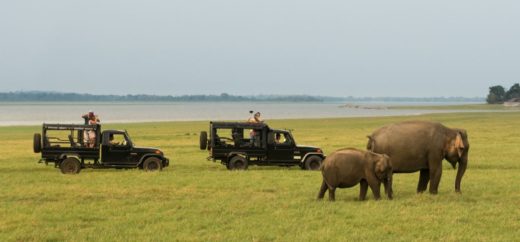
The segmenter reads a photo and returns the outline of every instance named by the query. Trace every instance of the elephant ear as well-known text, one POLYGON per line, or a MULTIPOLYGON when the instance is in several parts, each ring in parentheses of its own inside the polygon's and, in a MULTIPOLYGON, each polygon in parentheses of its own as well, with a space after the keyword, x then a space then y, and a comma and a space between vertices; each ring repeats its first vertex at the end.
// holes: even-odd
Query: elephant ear
POLYGON ((457 132, 456 139, 455 137, 454 147, 457 151, 460 159, 461 156, 462 157, 465 146, 460 132, 457 132))

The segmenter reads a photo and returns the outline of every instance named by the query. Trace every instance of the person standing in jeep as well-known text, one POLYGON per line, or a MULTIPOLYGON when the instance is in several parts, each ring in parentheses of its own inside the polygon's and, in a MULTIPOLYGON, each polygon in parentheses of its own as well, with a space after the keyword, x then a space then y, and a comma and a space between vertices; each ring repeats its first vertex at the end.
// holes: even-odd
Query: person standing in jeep
MULTIPOLYGON (((246 121, 249 123, 254 123, 256 124, 263 123, 263 121, 261 118, 261 114, 260 112, 256 112, 256 113, 246 121)), ((250 142, 251 146, 255 147, 255 142, 257 139, 257 134, 255 130, 251 128, 250 133, 250 142)), ((251 115, 253 112, 254 111, 250 111, 251 115)))
MULTIPOLYGON (((91 148, 95 147, 96 143, 96 132, 92 130, 88 132, 89 142, 89 147, 91 148)), ((95 115, 91 115, 89 120, 88 125, 97 125, 98 123, 96 118, 95 115)))
MULTIPOLYGON (((247 122, 250 123, 263 123, 263 120, 261 118, 261 114, 260 112, 256 112, 253 116, 249 118, 247 122)), ((250 112, 253 113, 253 111, 250 112)))
POLYGON ((84 124, 87 125, 88 125, 90 120, 91 120, 93 116, 94 117, 96 122, 99 123, 100 121, 99 117, 96 115, 95 115, 93 111, 89 111, 88 113, 81 116, 84 120, 84 124))
MULTIPOLYGON (((93 111, 89 111, 88 113, 81 116, 84 120, 84 124, 87 125, 96 125, 100 123, 99 117, 95 115, 93 111)), ((95 143, 96 135, 95 133, 88 131, 84 131, 83 138, 84 143, 90 148, 93 147, 94 143, 95 143)))

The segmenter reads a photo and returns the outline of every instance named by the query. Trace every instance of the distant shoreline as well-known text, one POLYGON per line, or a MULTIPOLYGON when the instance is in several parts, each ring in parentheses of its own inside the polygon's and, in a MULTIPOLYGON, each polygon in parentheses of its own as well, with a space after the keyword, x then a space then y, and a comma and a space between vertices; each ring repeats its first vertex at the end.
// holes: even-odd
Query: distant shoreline
MULTIPOLYGON (((466 113, 491 113, 495 112, 502 113, 511 111, 499 110, 494 111, 488 110, 444 110, 437 112, 431 112, 431 111, 401 114, 378 115, 374 116, 368 115, 336 117, 337 116, 313 117, 305 118, 303 119, 298 117, 282 118, 276 118, 270 119, 267 121, 294 120, 319 120, 342 119, 350 119, 373 118, 405 117, 409 117, 431 115, 463 114, 466 113)), ((186 119, 164 120, 122 120, 102 122, 101 124, 109 125, 140 124, 167 123, 173 123, 180 122, 178 123, 203 122, 208 122, 216 120, 204 119, 186 119)), ((11 127, 40 127, 44 123, 60 123, 64 124, 73 123, 81 124, 81 122, 51 122, 33 123, 27 122, 29 123, 0 123, 0 128, 11 127)), ((224 120, 218 119, 218 121, 241 121, 233 119, 224 120)))
POLYGON ((0 92, 0 103, 13 102, 93 102, 98 103, 105 102, 118 103, 116 102, 131 103, 138 102, 155 103, 198 102, 289 102, 384 102, 403 102, 454 103, 485 102, 485 98, 477 97, 467 98, 469 97, 351 97, 334 97, 322 96, 300 95, 256 95, 246 96, 223 93, 219 95, 183 95, 179 96, 165 95, 150 95, 146 94, 130 95, 102 95, 73 93, 51 92, 0 92))
POLYGON ((436 106, 428 106, 424 103, 413 106, 397 106, 390 103, 369 103, 347 104, 343 102, 317 103, 294 103, 265 102, 257 103, 252 102, 246 103, 242 102, 172 103, 115 103, 111 102, 99 103, 57 102, 49 103, 45 102, 41 103, 19 102, 17 103, 0 103, 0 126, 36 126, 45 123, 82 123, 81 115, 90 110, 95 111, 101 118, 102 123, 137 123, 160 122, 223 120, 246 120, 249 116, 249 110, 260 111, 266 120, 291 119, 353 118, 358 117, 410 116, 435 113, 470 112, 486 112, 511 111, 515 109, 503 109, 499 106, 488 106, 471 104, 467 105, 447 104, 436 106))

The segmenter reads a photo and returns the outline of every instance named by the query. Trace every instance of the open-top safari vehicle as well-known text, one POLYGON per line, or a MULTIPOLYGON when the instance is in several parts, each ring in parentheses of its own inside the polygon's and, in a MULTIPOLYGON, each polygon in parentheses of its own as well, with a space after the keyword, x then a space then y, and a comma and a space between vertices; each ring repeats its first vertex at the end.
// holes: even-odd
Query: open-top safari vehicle
POLYGON ((49 163, 54 163, 55 167, 60 168, 61 172, 67 174, 72 174, 79 173, 82 168, 141 168, 147 171, 158 171, 169 165, 169 159, 166 158, 161 150, 154 148, 135 147, 133 143, 126 131, 112 130, 107 130, 101 131, 101 125, 52 124, 43 124, 42 133, 38 133, 34 134, 33 149, 35 153, 41 153, 41 158, 40 162, 49 163))
POLYGON ((313 170, 317 170, 325 157, 322 150, 316 147, 297 145, 290 131, 271 129, 267 124, 261 123, 219 122, 210 122, 209 132, 202 131, 200 137, 200 149, 209 151, 209 159, 214 161, 219 160, 230 170, 237 169, 247 169, 249 165, 274 166, 292 166, 299 165, 302 169, 313 170))

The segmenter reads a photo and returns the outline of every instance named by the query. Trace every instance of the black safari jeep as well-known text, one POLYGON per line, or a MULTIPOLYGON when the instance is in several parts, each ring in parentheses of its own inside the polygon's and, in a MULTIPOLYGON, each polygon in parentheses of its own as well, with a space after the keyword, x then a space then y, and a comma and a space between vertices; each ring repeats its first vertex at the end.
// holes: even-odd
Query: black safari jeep
POLYGON ((62 173, 67 174, 72 174, 79 173, 82 168, 141 168, 147 171, 158 171, 169 165, 169 161, 160 149, 150 148, 135 147, 126 131, 110 130, 101 131, 101 125, 50 124, 43 124, 42 134, 35 133, 33 147, 35 153, 41 153, 42 155, 40 162, 50 163, 54 163, 55 167, 59 167, 62 173), (94 162, 87 163, 87 160, 94 162))
POLYGON ((269 128, 268 124, 258 123, 216 122, 210 122, 209 137, 207 132, 202 131, 200 137, 200 150, 209 150, 210 156, 207 158, 214 161, 219 160, 230 170, 237 169, 247 169, 249 165, 293 166, 298 164, 302 169, 313 170, 318 170, 325 156, 320 148, 309 146, 298 146, 290 131, 282 130, 276 130, 269 128))

